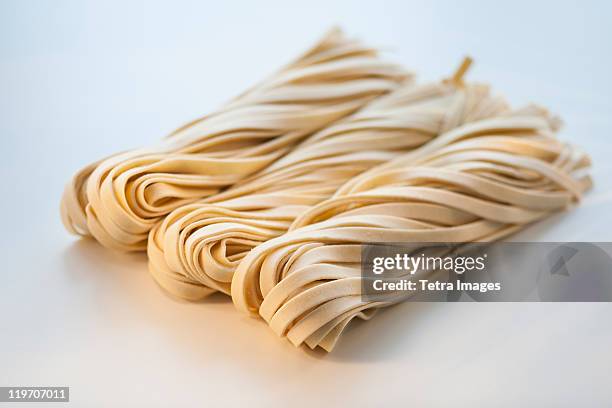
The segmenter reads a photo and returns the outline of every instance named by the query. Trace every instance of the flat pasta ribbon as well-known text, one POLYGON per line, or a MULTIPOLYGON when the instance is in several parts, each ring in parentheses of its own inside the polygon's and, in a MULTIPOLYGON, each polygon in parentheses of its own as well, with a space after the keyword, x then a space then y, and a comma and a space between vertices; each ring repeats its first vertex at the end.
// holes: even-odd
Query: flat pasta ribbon
POLYGON ((358 112, 312 135, 287 155, 260 172, 229 189, 202 202, 181 207, 168 215, 163 222, 152 229, 148 244, 149 269, 158 283, 172 294, 185 299, 196 300, 216 290, 229 294, 233 274, 239 263, 250 250, 264 242, 287 232, 292 222, 302 213, 314 205, 331 197, 345 182, 369 169, 398 157, 463 124, 506 113, 508 108, 502 98, 490 95, 488 87, 481 85, 464 85, 456 80, 420 85, 406 85, 374 101, 358 112))
POLYGON ((187 124, 159 143, 149 147, 118 154, 87 166, 76 174, 66 187, 61 204, 62 220, 67 229, 76 234, 92 236, 105 246, 128 251, 145 250, 148 233, 153 226, 174 209, 210 196, 266 167, 287 153, 307 136, 337 120, 354 112, 377 97, 394 89, 412 76, 398 66, 382 61, 375 50, 345 36, 338 30, 333 30, 301 57, 277 73, 228 103, 218 111, 187 124))
POLYGON ((487 242, 501 239, 535 222, 572 206, 591 185, 588 169, 590 165, 589 157, 574 147, 565 144, 553 137, 557 122, 540 109, 531 107, 508 115, 467 124, 442 135, 423 147, 358 176, 342 187, 334 197, 311 208, 297 218, 288 233, 259 245, 245 256, 233 275, 231 295, 237 310, 261 316, 278 336, 286 336, 293 344, 332 350, 345 327, 355 318, 369 319, 377 309, 392 304, 396 301, 366 301, 361 296, 361 244, 375 242, 408 243, 435 242, 487 242))

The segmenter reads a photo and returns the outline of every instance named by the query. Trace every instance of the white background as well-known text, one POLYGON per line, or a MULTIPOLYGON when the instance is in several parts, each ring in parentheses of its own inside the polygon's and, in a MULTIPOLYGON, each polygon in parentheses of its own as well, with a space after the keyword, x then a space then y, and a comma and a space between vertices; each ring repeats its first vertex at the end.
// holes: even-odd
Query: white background
POLYGON ((416 70, 421 79, 436 79, 451 72, 467 52, 477 61, 468 78, 491 83, 517 105, 535 100, 560 114, 567 123, 560 137, 583 146, 593 157, 595 186, 579 208, 532 227, 516 239, 612 241, 612 125, 611 7, 608 2, 511 1, 385 2, 203 2, 80 2, 0 1, 0 163, 1 185, 0 386, 70 386, 73 406, 276 406, 380 405, 387 400, 418 406, 457 405, 516 406, 520 401, 547 406, 611 406, 612 329, 612 304, 404 304, 385 311, 369 322, 354 324, 331 355, 297 349, 276 336, 259 321, 238 314, 228 300, 219 295, 197 304, 180 303, 166 296, 149 277, 144 254, 118 254, 67 234, 59 223, 58 206, 63 185, 75 170, 94 159, 156 140, 183 123, 209 111, 290 60, 335 23, 368 42, 388 49, 390 58, 416 70))

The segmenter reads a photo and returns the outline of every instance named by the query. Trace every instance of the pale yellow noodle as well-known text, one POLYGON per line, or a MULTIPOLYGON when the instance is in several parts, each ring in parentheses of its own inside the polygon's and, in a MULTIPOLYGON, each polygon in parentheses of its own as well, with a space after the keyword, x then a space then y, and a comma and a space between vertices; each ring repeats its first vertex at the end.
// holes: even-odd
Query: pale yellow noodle
POLYGON ((239 310, 261 316, 279 336, 286 336, 295 346, 305 344, 312 348, 319 346, 328 351, 332 349, 346 326, 354 317, 369 319, 376 309, 394 303, 366 301, 361 296, 360 254, 361 244, 371 242, 465 242, 498 240, 536 221, 574 205, 591 183, 588 173, 590 161, 587 155, 553 137, 556 124, 544 111, 532 107, 509 115, 466 124, 435 139, 430 143, 389 163, 373 169, 347 183, 335 196, 300 215, 288 233, 263 243, 247 254, 234 273, 231 288, 232 301, 239 310))
POLYGON ((258 173, 227 191, 211 197, 207 202, 188 205, 175 210, 151 231, 148 245, 149 269, 160 285, 178 297, 195 300, 217 290, 229 294, 233 273, 242 258, 254 247, 286 232, 296 217, 312 206, 332 196, 341 185, 351 178, 375 166, 393 159, 464 123, 505 113, 507 109, 503 99, 490 95, 488 88, 482 85, 463 85, 456 80, 422 85, 406 85, 388 95, 381 97, 350 117, 335 123, 308 138, 289 154, 258 173))
POLYGON ((115 155, 88 166, 77 173, 66 187, 61 204, 62 219, 67 229, 73 233, 92 236, 105 246, 125 250, 145 250, 149 230, 169 212, 179 207, 212 195, 269 165, 287 153, 299 142, 312 133, 357 110, 379 96, 392 90, 411 77, 404 70, 379 58, 375 50, 345 36, 338 30, 333 30, 303 56, 274 75, 233 100, 217 111, 180 128, 169 137, 152 146, 115 155))

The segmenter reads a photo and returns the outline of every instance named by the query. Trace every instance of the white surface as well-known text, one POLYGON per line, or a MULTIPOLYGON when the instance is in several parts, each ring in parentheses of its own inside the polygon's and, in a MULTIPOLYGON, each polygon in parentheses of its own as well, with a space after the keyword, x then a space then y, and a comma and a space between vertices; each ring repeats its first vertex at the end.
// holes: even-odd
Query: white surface
POLYGON ((228 299, 218 296, 197 304, 180 303, 165 296, 148 275, 144 255, 117 254, 68 235, 59 222, 58 205, 63 185, 76 168, 96 158, 155 140, 184 122, 210 110, 289 60, 335 22, 371 43, 388 47, 393 58, 432 79, 451 72, 466 52, 477 59, 469 78, 491 82, 516 105, 534 100, 561 114, 567 124, 561 137, 581 145, 593 156, 596 186, 580 208, 534 227, 521 237, 548 240, 611 241, 612 161, 610 21, 612 7, 606 2, 462 2, 408 3, 306 1, 299 4, 248 2, 139 3, 31 2, 17 0, 0 2, 0 168, 2 179, 0 256, 3 276, 0 291, 0 386, 70 385, 73 406, 180 406, 225 405, 276 406, 381 405, 385 401, 421 406, 456 405, 516 406, 521 401, 548 406, 609 406, 612 401, 609 368, 612 363, 612 304, 403 304, 382 313, 370 322, 355 324, 331 355, 301 351, 277 337, 262 323, 236 313, 228 299))

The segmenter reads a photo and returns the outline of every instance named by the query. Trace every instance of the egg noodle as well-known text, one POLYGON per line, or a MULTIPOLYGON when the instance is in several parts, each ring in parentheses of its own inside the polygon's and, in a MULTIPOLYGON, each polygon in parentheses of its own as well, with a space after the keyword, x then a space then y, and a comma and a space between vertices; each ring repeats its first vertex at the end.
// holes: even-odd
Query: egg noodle
MULTIPOLYGON (((463 77, 472 60, 467 59, 451 78, 429 83, 415 83, 410 72, 380 59, 377 51, 334 30, 292 63, 224 105, 221 109, 183 126, 168 137, 147 147, 116 154, 93 163, 76 173, 65 189, 61 204, 62 219, 69 232, 92 237, 105 246, 126 251, 147 251, 151 275, 169 294, 194 301, 216 291, 230 296, 237 310, 261 318, 273 332, 295 344, 331 351, 353 318, 370 319, 378 309, 402 301, 399 293, 382 301, 362 298, 361 249, 365 243, 463 243, 496 241, 576 204, 591 185, 588 155, 556 138, 561 121, 536 104, 514 110, 486 84, 466 82, 463 77)), ((393 265, 383 259, 377 267, 384 269, 393 265)), ((448 267, 457 272, 465 266, 454 263, 448 267)))

